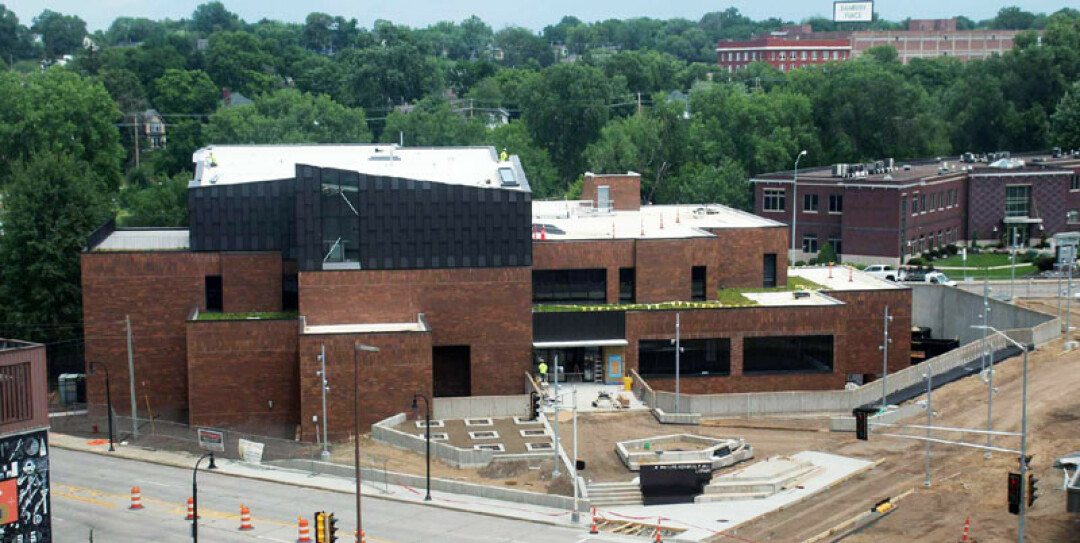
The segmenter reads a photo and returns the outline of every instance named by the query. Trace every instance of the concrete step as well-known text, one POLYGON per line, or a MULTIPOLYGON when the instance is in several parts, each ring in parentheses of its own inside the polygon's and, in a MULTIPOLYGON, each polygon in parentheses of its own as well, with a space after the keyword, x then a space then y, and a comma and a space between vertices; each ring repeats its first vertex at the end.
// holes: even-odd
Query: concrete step
POLYGON ((762 499, 769 497, 773 492, 746 492, 744 493, 736 493, 714 494, 706 493, 695 497, 695 503, 709 503, 739 500, 762 499))
POLYGON ((773 493, 778 492, 781 486, 779 483, 775 484, 756 482, 726 482, 719 484, 710 484, 704 488, 704 493, 709 495, 732 494, 755 493, 773 493))
POLYGON ((590 505, 597 507, 620 506, 626 505, 630 506, 643 505, 643 499, 639 496, 635 499, 614 499, 596 498, 590 497, 590 505))

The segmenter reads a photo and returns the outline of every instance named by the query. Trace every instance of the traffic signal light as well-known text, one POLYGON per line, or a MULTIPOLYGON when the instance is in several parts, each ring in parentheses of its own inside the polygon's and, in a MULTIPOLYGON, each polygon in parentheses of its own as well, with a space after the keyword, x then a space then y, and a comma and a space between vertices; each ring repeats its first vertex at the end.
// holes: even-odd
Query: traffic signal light
POLYGON ((326 512, 319 511, 314 514, 315 522, 315 539, 316 543, 327 543, 325 538, 326 512))
POLYGON ((531 404, 530 411, 530 420, 536 420, 540 412, 540 398, 539 394, 534 391, 530 393, 531 404))
POLYGON ((868 422, 869 412, 858 407, 854 412, 856 427, 856 436, 858 440, 868 440, 868 422))
POLYGON ((325 522, 326 530, 325 543, 334 543, 338 540, 337 533, 338 530, 337 523, 338 522, 333 513, 328 513, 325 522))
POLYGON ((1036 485, 1038 481, 1033 474, 1029 473, 1027 475, 1027 492, 1026 496, 1027 502, 1027 507, 1030 508, 1033 504, 1037 497, 1036 493, 1037 489, 1036 485))
POLYGON ((1008 504, 1009 512, 1013 514, 1019 514, 1020 510, 1022 486, 1022 480, 1020 474, 1010 472, 1008 475, 1008 504))

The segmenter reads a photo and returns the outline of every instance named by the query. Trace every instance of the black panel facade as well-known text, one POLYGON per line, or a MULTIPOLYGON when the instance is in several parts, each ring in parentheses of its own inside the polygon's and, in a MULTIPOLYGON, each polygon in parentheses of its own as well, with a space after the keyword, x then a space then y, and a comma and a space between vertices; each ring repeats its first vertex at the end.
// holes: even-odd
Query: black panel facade
POLYGON ((531 194, 527 192, 366 175, 351 171, 298 165, 294 179, 198 187, 189 190, 191 248, 196 251, 281 251, 284 259, 296 259, 300 271, 331 269, 405 269, 531 266, 531 194))
POLYGON ((625 339, 625 311, 590 311, 588 312, 533 312, 533 337, 535 342, 582 341, 625 339))
POLYGON ((291 179, 245 183, 202 186, 189 189, 188 194, 191 249, 195 251, 282 251, 284 258, 292 258, 290 250, 294 244, 292 235, 295 182, 291 179))

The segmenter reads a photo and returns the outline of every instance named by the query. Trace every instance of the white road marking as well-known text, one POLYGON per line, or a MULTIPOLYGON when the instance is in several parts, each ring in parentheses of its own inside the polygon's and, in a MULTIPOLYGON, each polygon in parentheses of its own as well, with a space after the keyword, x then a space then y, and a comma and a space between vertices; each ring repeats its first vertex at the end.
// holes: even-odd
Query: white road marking
POLYGON ((170 488, 174 487, 174 485, 159 482, 155 481, 145 480, 140 480, 138 481, 145 484, 149 484, 158 486, 170 488))

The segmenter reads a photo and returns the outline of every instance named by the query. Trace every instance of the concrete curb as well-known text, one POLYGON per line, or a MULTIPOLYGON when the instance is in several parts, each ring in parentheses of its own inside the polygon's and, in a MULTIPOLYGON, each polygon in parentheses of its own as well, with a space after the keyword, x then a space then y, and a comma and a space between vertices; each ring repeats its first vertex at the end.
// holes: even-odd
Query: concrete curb
MULTIPOLYGON (((541 519, 526 518, 503 513, 476 510, 457 507, 447 504, 439 504, 432 502, 419 502, 387 495, 373 494, 368 491, 362 491, 362 496, 366 499, 376 499, 409 504, 480 515, 489 517, 528 522, 567 528, 580 528, 587 531, 587 526, 541 519)), ((121 458, 126 460, 135 461, 183 469, 190 469, 189 465, 173 462, 147 458, 134 458, 126 456, 121 456, 105 451, 50 442, 50 446, 65 450, 121 458)), ((292 481, 284 481, 273 478, 219 471, 215 474, 232 477, 293 486, 350 495, 354 496, 355 492, 292 481)), ((305 473, 292 470, 288 470, 297 473, 305 473)))

